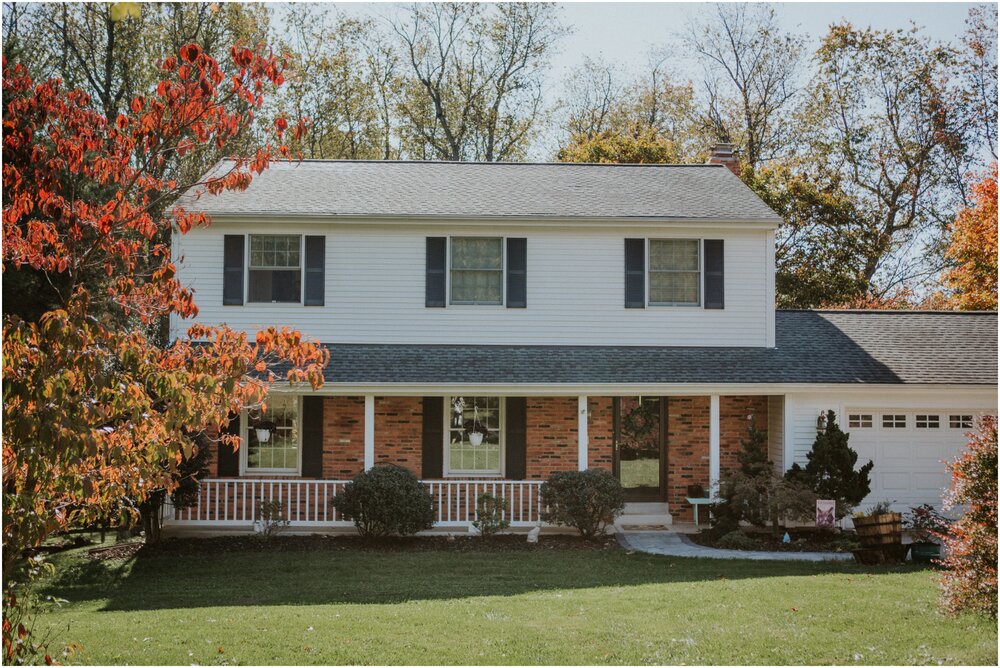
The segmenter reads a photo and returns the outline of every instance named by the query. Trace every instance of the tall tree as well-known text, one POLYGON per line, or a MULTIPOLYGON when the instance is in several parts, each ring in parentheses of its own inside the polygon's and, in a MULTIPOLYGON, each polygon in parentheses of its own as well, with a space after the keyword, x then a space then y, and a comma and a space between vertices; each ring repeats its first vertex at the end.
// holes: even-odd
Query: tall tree
POLYGON ((774 7, 766 4, 742 3, 716 4, 714 13, 708 18, 693 21, 688 28, 686 43, 697 54, 705 72, 704 84, 707 97, 707 121, 719 140, 737 143, 743 163, 754 169, 767 160, 788 155, 789 145, 794 143, 792 113, 798 101, 798 76, 802 64, 803 38, 781 30, 774 7))
MULTIPOLYGON (((134 97, 149 94, 159 81, 158 62, 177 53, 184 44, 197 43, 208 54, 218 60, 226 58, 230 46, 240 43, 255 48, 268 42, 269 30, 269 10, 262 4, 166 2, 161 3, 32 3, 12 9, 5 5, 4 54, 9 62, 18 62, 28 67, 36 79, 58 77, 68 87, 84 91, 94 100, 105 118, 114 119, 134 97)), ((196 179, 223 156, 218 147, 200 143, 182 157, 170 155, 160 168, 184 180, 196 179)), ((256 132, 250 128, 229 146, 229 150, 252 151, 260 142, 256 132)), ((242 100, 232 100, 233 112, 240 112, 245 105, 242 100)))
MULTIPOLYGON (((267 90, 282 82, 281 64, 263 48, 234 47, 224 67, 193 43, 160 64, 160 81, 147 93, 124 101, 116 118, 104 118, 102 102, 51 79, 36 83, 22 64, 3 62, 3 269, 5 277, 28 268, 60 285, 54 305, 32 321, 5 310, 3 317, 3 473, 4 617, 18 603, 14 586, 23 575, 23 552, 57 530, 77 526, 121 509, 126 498, 140 502, 160 490, 172 491, 177 484, 171 474, 198 446, 198 439, 227 425, 231 414, 265 401, 272 363, 289 362, 288 381, 320 385, 328 353, 291 330, 264 329, 252 341, 225 326, 191 326, 184 338, 165 344, 148 332, 171 313, 183 319, 197 314, 192 292, 178 281, 166 237, 210 222, 204 214, 164 206, 190 185, 162 174, 162 162, 203 142, 223 148, 251 125, 267 90), (95 269, 110 279, 97 287, 85 278, 95 269), (231 112, 238 97, 245 111, 231 112)), ((289 154, 280 143, 286 124, 278 124, 263 147, 202 184, 209 194, 242 189, 276 157, 289 154)), ((17 628, 3 624, 4 650, 15 653, 24 647, 17 628)), ((218 437, 228 448, 239 442, 233 436, 218 437)))
POLYGON ((986 174, 971 188, 973 204, 959 212, 950 230, 950 239, 945 255, 952 265, 944 274, 944 282, 953 292, 950 301, 954 307, 963 310, 996 310, 998 302, 998 204, 997 169, 994 163, 991 173, 986 174))
POLYGON ((966 150, 961 110, 962 94, 954 80, 957 54, 951 47, 934 44, 917 30, 879 31, 842 24, 831 26, 815 57, 818 73, 809 90, 802 126, 815 170, 821 179, 837 182, 852 199, 862 221, 870 227, 864 251, 863 276, 872 295, 883 295, 909 283, 925 279, 939 271, 930 252, 956 200, 948 176, 948 163, 966 150))
POLYGON ((868 283, 864 276, 864 257, 872 241, 870 229, 852 200, 840 187, 836 180, 823 179, 809 171, 809 165, 793 161, 773 161, 755 170, 744 168, 743 179, 758 196, 782 217, 783 221, 776 234, 776 283, 777 303, 780 308, 809 308, 846 303, 865 295, 868 283))
POLYGON ((276 102, 277 114, 309 119, 310 130, 299 145, 293 143, 291 148, 301 150, 304 157, 315 158, 373 159, 395 157, 391 146, 392 120, 385 115, 387 102, 382 96, 393 94, 394 60, 387 60, 384 48, 380 49, 374 23, 370 20, 359 20, 341 17, 320 6, 293 3, 284 9, 285 38, 282 44, 288 57, 287 82, 276 102))
POLYGON ((648 56, 646 66, 633 77, 626 76, 620 69, 600 61, 588 60, 570 76, 563 105, 567 111, 564 129, 566 136, 557 156, 560 161, 587 162, 684 162, 703 161, 710 141, 704 132, 698 113, 693 84, 681 81, 669 70, 670 54, 664 51, 653 51, 648 56))
POLYGON ((402 59, 409 71, 402 81, 399 107, 410 154, 420 158, 431 157, 448 160, 502 161, 523 158, 543 116, 542 76, 556 41, 564 31, 558 19, 558 7, 547 4, 500 3, 492 6, 455 3, 412 5, 406 18, 394 24, 402 59))
POLYGON ((961 58, 970 103, 969 107, 976 143, 988 150, 995 162, 998 158, 998 84, 997 41, 998 9, 996 4, 971 7, 966 23, 967 29, 962 38, 963 50, 961 58))

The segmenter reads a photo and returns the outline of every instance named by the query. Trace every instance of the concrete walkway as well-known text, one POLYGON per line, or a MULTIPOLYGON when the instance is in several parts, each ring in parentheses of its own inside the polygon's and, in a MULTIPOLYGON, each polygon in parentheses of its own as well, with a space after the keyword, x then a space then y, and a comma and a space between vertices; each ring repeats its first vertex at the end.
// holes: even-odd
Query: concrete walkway
POLYGON ((726 550, 701 546, 694 543, 686 536, 670 531, 658 531, 632 532, 626 531, 617 533, 618 541, 624 548, 647 553, 666 556, 723 559, 738 559, 784 561, 828 561, 853 560, 853 555, 849 553, 825 552, 781 552, 726 550))

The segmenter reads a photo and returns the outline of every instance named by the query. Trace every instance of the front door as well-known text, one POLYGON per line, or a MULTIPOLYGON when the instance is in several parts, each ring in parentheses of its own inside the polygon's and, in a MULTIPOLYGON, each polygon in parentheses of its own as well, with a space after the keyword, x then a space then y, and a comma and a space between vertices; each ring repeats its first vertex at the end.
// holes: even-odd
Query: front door
POLYGON ((615 431, 615 471, 624 489, 627 501, 662 501, 666 499, 666 414, 664 397, 618 397, 614 401, 615 431))

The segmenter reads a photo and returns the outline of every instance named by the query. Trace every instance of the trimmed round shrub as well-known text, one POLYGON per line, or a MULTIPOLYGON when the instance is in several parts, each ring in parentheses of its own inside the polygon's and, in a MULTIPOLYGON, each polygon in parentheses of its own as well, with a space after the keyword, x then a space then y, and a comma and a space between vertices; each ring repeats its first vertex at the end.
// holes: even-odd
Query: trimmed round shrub
POLYGON ((719 547, 726 549, 741 550, 754 550, 758 548, 759 544, 758 540, 741 531, 736 530, 725 534, 718 542, 719 547))
POLYGON ((407 536, 432 527, 434 523, 434 498, 427 487, 409 470, 392 464, 383 464, 356 475, 333 499, 333 507, 345 517, 353 521, 359 533, 364 537, 407 536))
POLYGON ((544 521, 554 524, 574 527, 586 538, 603 535, 607 528, 624 509, 624 492, 620 483, 611 472, 601 469, 589 469, 585 471, 554 472, 541 487, 542 502, 548 508, 543 514, 544 521))

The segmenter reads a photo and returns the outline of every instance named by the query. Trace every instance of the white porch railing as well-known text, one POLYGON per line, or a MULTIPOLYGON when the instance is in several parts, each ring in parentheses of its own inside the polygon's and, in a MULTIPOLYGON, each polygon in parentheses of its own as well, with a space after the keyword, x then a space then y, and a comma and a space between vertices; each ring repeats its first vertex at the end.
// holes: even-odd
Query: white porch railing
MULTIPOLYGON (((238 479, 202 479, 198 502, 194 507, 175 509, 168 501, 164 514, 164 525, 239 526, 250 527, 257 519, 259 504, 264 501, 281 501, 291 527, 345 527, 354 525, 336 511, 332 504, 333 497, 350 481, 341 480, 272 479, 242 478, 238 479)), ((436 526, 469 526, 477 517, 477 501, 480 494, 488 494, 505 499, 509 505, 505 517, 514 526, 528 526, 540 523, 543 509, 540 494, 541 481, 479 480, 424 480, 434 497, 436 526)))

